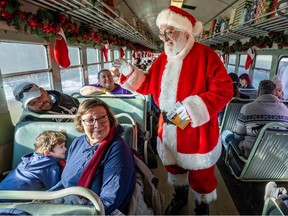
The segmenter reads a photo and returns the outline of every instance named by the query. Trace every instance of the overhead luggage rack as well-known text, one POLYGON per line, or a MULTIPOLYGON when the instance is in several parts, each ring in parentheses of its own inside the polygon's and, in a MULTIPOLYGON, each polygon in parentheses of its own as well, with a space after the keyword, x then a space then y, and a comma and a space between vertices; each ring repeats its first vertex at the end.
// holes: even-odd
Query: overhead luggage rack
POLYGON ((265 14, 260 17, 253 19, 239 25, 235 26, 220 33, 214 34, 208 37, 199 39, 199 43, 200 42, 207 45, 213 45, 221 43, 226 42, 243 39, 249 37, 265 35, 272 31, 279 32, 284 31, 288 29, 288 12, 282 13, 283 10, 288 10, 288 6, 284 6, 286 7, 265 14))
POLYGON ((73 19, 82 23, 95 27, 100 30, 106 31, 119 37, 122 37, 132 42, 137 43, 149 48, 153 49, 157 49, 157 45, 149 34, 139 30, 133 26, 129 23, 117 13, 115 9, 110 7, 102 1, 97 1, 94 5, 91 0, 61 0, 63 1, 55 0, 23 0, 29 3, 40 7, 54 11, 58 11, 69 16, 73 19))

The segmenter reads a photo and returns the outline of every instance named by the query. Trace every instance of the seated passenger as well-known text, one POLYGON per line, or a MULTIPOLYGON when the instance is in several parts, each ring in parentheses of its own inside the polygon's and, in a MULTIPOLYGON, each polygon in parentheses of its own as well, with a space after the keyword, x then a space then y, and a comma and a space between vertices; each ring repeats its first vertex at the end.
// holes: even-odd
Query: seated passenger
POLYGON ((277 184, 274 182, 269 182, 266 184, 265 191, 264 200, 269 197, 274 197, 275 199, 279 199, 283 201, 287 208, 288 208, 288 199, 287 190, 283 187, 277 187, 277 184))
POLYGON ((65 148, 66 137, 64 132, 52 131, 44 131, 37 137, 34 144, 35 148, 35 152, 27 154, 22 157, 22 162, 12 171, 8 175, 0 184, 0 190, 31 190, 48 189, 52 187, 57 184, 60 180, 61 172, 64 164, 62 159, 65 159, 66 147, 65 148))
POLYGON ((241 84, 240 88, 249 89, 255 89, 253 85, 252 86, 252 81, 250 77, 247 73, 244 73, 240 75, 239 78, 240 86, 241 84))
MULTIPOLYGON (((239 88, 239 79, 237 75, 238 74, 233 73, 229 73, 229 75, 232 81, 233 85, 233 89, 234 93, 233 97, 245 99, 250 99, 250 96, 240 92, 238 86, 239 88)), ((220 125, 221 125, 223 119, 226 106, 218 113, 219 126, 220 125)))
POLYGON ((84 86, 80 89, 80 94, 84 96, 88 96, 102 94, 132 94, 130 91, 123 88, 118 84, 115 83, 113 77, 112 73, 107 69, 102 69, 98 74, 98 83, 96 84, 91 84, 84 86))
POLYGON ((16 86, 13 92, 14 96, 17 101, 21 102, 25 112, 27 110, 37 113, 42 114, 75 114, 77 111, 79 105, 79 101, 75 98, 66 94, 64 94, 54 90, 47 90, 47 91, 33 83, 29 82, 23 82, 16 86))
MULTIPOLYGON (((122 126, 118 125, 117 121, 106 103, 99 99, 86 99, 80 106, 75 118, 76 130, 85 134, 75 139, 72 143, 69 149, 66 164, 61 177, 61 181, 54 187, 49 190, 57 190, 74 186, 80 186, 91 189, 99 196, 104 205, 105 213, 109 214, 117 209, 125 214, 135 186, 136 176, 135 163, 133 153, 121 136, 124 130, 122 126)), ((58 199, 53 203, 78 204, 86 204, 88 201, 75 195, 62 199, 58 199)))
POLYGON ((276 87, 276 98, 277 96, 280 100, 284 100, 284 95, 282 82, 277 75, 273 75, 275 76, 272 78, 273 83, 275 83, 276 87))
POLYGON ((222 132, 221 135, 222 142, 224 146, 227 146, 230 141, 233 141, 239 144, 240 149, 242 149, 245 156, 248 157, 259 131, 266 123, 273 122, 288 122, 288 109, 276 96, 276 85, 270 80, 262 80, 259 85, 258 92, 258 96, 255 101, 244 105, 241 109, 236 124, 236 128, 234 133, 227 130, 222 132))

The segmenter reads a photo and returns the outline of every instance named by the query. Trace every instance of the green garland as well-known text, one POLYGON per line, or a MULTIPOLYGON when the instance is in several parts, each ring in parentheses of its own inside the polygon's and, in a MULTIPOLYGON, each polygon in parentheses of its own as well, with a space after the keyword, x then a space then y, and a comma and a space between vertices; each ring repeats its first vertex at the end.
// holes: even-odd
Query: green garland
MULTIPOLYGON (((117 45, 122 47, 126 46, 128 49, 140 51, 151 52, 152 50, 139 44, 136 44, 119 37, 115 35, 109 34, 108 32, 102 31, 95 32, 91 27, 86 25, 82 25, 78 26, 71 18, 72 17, 67 17, 61 13, 48 10, 40 9, 37 10, 36 14, 34 14, 20 10, 20 6, 19 0, 0 0, 0 21, 2 21, 8 25, 13 27, 17 30, 21 32, 29 32, 45 40, 45 41, 49 41, 54 38, 58 38, 57 32, 62 28, 65 34, 67 41, 71 43, 82 44, 92 44, 93 46, 102 45, 109 43, 111 45, 117 45)), ((93 3, 95 3, 95 0, 89 0, 93 3)))
POLYGON ((220 50, 225 53, 229 53, 242 52, 247 51, 250 47, 254 46, 260 48, 272 48, 273 44, 275 43, 277 44, 279 49, 281 49, 288 46, 288 35, 286 34, 282 31, 283 32, 269 32, 267 36, 265 36, 251 37, 249 41, 245 43, 243 43, 239 40, 235 41, 230 47, 228 42, 224 42, 223 44, 210 45, 211 48, 215 50, 220 50))

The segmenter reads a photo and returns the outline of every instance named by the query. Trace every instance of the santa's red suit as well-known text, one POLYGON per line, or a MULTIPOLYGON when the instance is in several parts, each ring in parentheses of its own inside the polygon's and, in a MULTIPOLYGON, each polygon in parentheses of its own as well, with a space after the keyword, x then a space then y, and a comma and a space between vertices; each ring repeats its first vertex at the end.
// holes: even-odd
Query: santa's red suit
POLYGON ((233 88, 231 80, 223 64, 217 54, 207 46, 197 43, 191 35, 183 50, 175 56, 168 58, 166 54, 162 53, 152 65, 147 74, 134 67, 132 73, 126 77, 122 74, 120 80, 124 87, 145 95, 152 94, 156 103, 162 111, 167 111, 171 110, 177 101, 182 102, 192 120, 191 124, 183 130, 172 124, 164 123, 162 115, 160 116, 158 133, 157 151, 168 172, 172 173, 169 180, 175 185, 184 185, 187 180, 187 170, 192 170, 189 174, 189 183, 196 197, 205 194, 208 202, 216 198, 216 189, 217 183, 214 174, 214 165, 217 161, 221 152, 221 143, 219 137, 219 128, 217 115, 220 110, 229 102, 233 95, 233 88))

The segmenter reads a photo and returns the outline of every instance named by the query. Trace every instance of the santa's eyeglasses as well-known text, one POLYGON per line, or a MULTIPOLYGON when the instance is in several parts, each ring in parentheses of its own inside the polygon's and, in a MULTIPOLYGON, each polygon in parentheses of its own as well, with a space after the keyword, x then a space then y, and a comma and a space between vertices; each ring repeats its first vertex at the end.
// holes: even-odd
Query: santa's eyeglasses
POLYGON ((168 30, 163 33, 159 32, 158 36, 159 36, 160 39, 165 39, 167 37, 171 37, 174 32, 179 30, 175 29, 173 30, 168 30))

